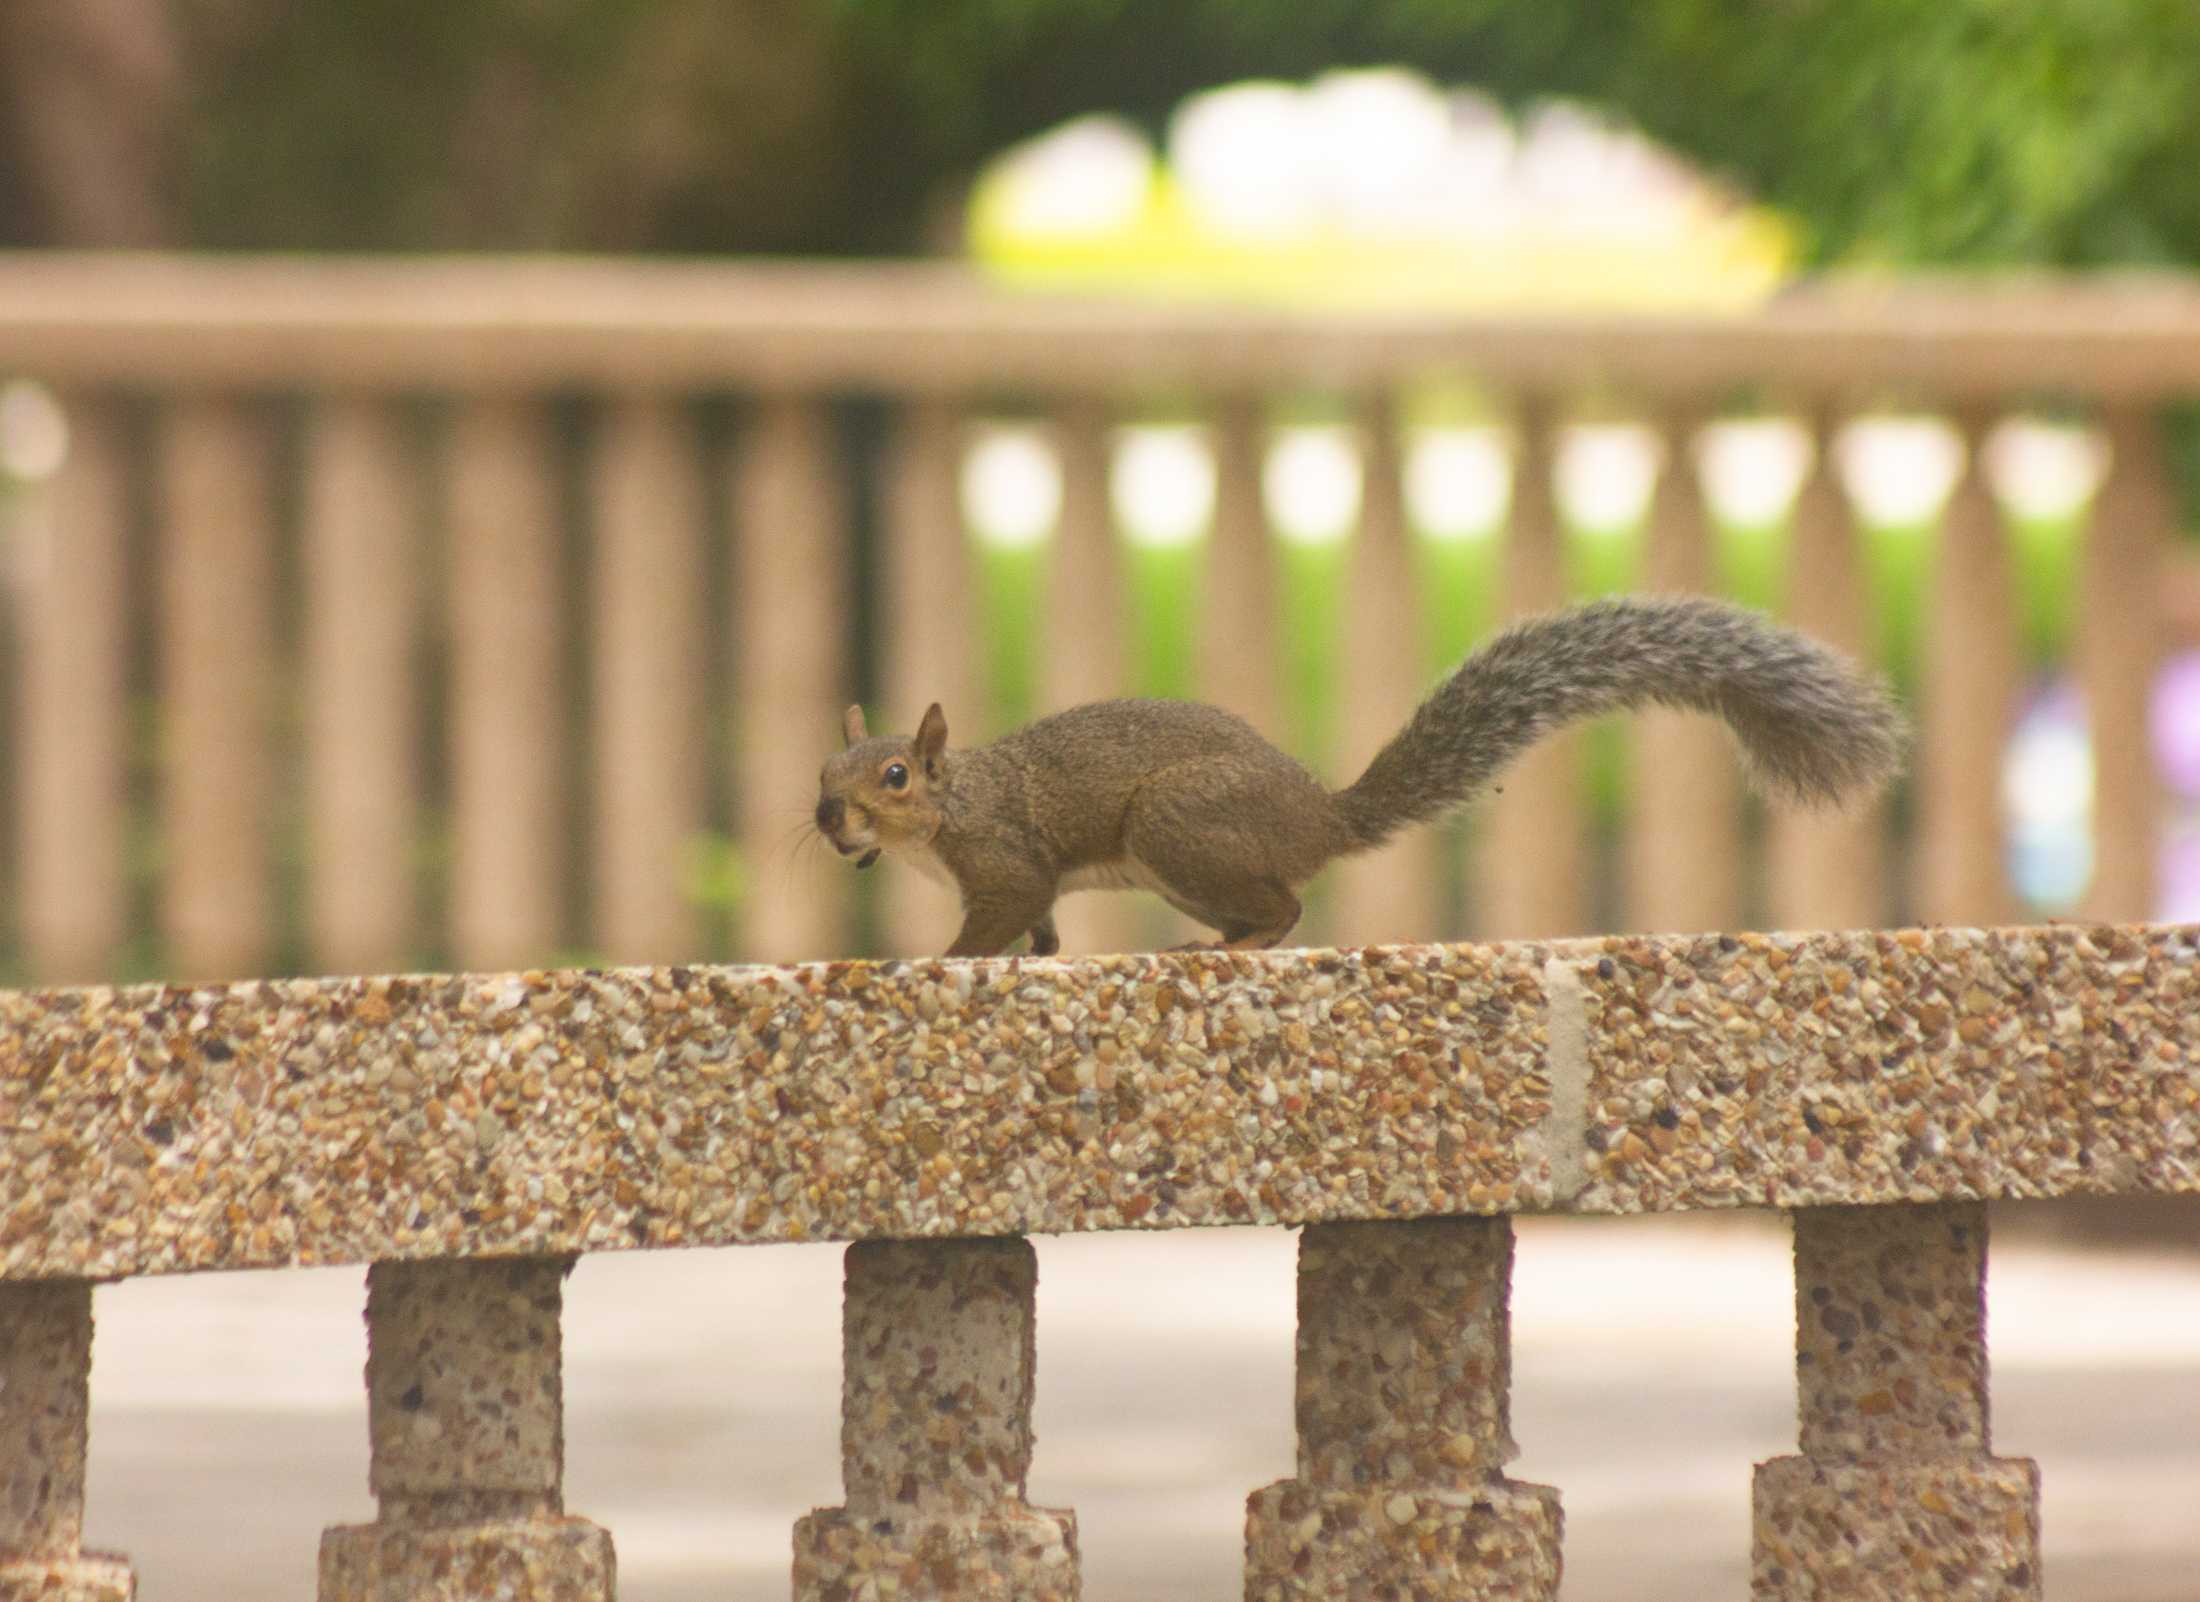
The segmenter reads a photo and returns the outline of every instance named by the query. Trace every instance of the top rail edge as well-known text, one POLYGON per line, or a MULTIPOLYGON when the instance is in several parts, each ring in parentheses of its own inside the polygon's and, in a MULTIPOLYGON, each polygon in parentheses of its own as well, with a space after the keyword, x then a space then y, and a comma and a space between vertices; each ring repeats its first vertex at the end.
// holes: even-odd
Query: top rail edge
POLYGON ((1607 1213, 2041 1195, 2200 1191, 2200 926, 2050 926, 983 961, 904 961, 339 979, 0 993, 0 1278, 90 1277, 386 1259, 801 1240, 1029 1233, 1522 1211, 1607 1213))
POLYGON ((1554 392, 1605 385, 1655 396, 1715 396, 1748 386, 1860 401, 1892 396, 1941 402, 2050 395, 2119 403, 2200 392, 2200 279, 2170 275, 1937 277, 1802 285, 1752 310, 1673 313, 1289 311, 1167 299, 1019 293, 954 264, 643 261, 550 256, 374 258, 0 252, 0 368, 66 385, 475 389, 574 386, 957 394, 1252 390, 1292 384, 1362 387, 1456 366, 1503 387, 1554 392))

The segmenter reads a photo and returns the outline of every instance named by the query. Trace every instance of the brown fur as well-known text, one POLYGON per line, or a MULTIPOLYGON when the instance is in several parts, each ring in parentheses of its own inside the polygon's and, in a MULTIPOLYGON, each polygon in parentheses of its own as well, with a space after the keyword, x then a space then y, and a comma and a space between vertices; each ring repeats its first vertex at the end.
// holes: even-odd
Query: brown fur
POLYGON ((868 861, 880 851, 912 859, 952 880, 962 896, 965 922, 948 955, 991 955, 1028 933, 1037 952, 1058 949, 1050 911, 1057 896, 1081 881, 1154 890, 1234 947, 1277 945, 1299 919, 1298 890, 1335 857, 1368 849, 1467 800, 1538 738, 1565 722, 1656 702, 1724 716, 1761 781, 1804 802, 1827 802, 1883 781, 1898 766, 1901 720, 1883 691, 1826 648, 1732 605, 1700 599, 1638 598, 1597 603, 1515 625, 1474 654, 1434 692, 1355 784, 1335 794, 1235 715, 1197 703, 1132 699, 1092 703, 1041 719, 984 747, 951 751, 942 709, 932 705, 914 737, 870 737, 856 708, 843 725, 849 744, 823 766, 818 827, 843 854, 868 861))

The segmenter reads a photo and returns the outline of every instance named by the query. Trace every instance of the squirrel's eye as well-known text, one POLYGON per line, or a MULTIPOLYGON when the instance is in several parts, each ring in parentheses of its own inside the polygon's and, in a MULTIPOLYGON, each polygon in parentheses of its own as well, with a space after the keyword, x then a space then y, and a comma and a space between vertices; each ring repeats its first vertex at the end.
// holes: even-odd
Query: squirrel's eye
POLYGON ((897 762, 887 766, 884 775, 884 781, 887 787, 894 790, 906 789, 909 777, 908 769, 904 764, 897 762))

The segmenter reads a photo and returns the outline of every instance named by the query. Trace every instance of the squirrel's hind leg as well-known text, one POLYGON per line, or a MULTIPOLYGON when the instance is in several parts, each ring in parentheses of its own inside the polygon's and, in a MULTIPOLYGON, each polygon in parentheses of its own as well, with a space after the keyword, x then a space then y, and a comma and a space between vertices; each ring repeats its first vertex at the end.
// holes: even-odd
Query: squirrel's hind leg
POLYGON ((1302 906, 1297 895, 1279 879, 1236 873, 1213 861, 1157 861, 1140 853, 1139 859, 1153 872, 1164 898, 1178 910, 1217 931, 1221 940, 1173 949, 1266 949, 1280 944, 1299 920, 1302 906))

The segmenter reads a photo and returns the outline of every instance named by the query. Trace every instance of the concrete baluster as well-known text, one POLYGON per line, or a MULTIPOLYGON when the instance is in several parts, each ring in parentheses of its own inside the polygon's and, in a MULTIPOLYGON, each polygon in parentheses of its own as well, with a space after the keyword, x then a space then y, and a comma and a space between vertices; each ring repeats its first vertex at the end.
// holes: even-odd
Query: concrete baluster
POLYGON ((570 1258, 377 1263, 368 1274, 370 1478, 380 1508, 376 1523, 327 1529, 320 1548, 319 1602, 468 1602, 491 1597, 516 1602, 610 1602, 616 1593, 614 1548, 608 1531, 563 1512, 562 1283, 570 1258))
MULTIPOLYGON (((1585 747, 1583 730, 1571 729, 1546 737, 1498 776, 1484 826, 1476 830, 1477 933, 1498 940, 1578 935, 1590 927, 1592 877, 1582 775, 1585 747)), ((1531 397, 1520 406, 1511 509, 1504 547, 1503 607, 1508 620, 1562 606, 1568 595, 1564 529, 1555 486, 1555 457, 1562 418, 1547 399, 1531 397)))
POLYGON ((2148 408, 2115 408, 2105 419, 2111 458, 2082 546, 2077 669, 2084 692, 2094 753, 2096 864, 2083 908, 2090 919, 2127 922, 2155 916, 2159 905, 2156 884, 2165 805, 2150 743, 2148 700, 2167 645, 2160 595, 2165 555, 2178 522, 2176 494, 2159 419, 2148 408))
POLYGON ((797 1523, 794 1538, 795 1602, 878 1595, 910 1602, 1072 1602, 1081 1593, 1076 1521, 1070 1511, 1033 1508, 1024 1499, 1031 1454, 1036 1256, 1022 1239, 860 1243, 846 1257, 842 1447, 845 1506, 818 1510, 797 1523))
POLYGON ((539 401, 500 396, 472 399, 458 409, 450 434, 451 725, 453 858, 449 908, 454 955, 462 965, 484 971, 544 962, 561 941, 564 909, 563 757, 568 716, 561 623, 563 586, 550 419, 539 401))
POLYGON ((1557 1490, 1507 1479, 1502 1468, 1516 1453, 1509 1426, 1509 1293, 1513 1235, 1508 1217, 1314 1225, 1302 1233, 1298 1268, 1297 1477, 1260 1489, 1248 1500, 1246 1602, 1389 1596, 1457 1602, 1548 1602, 1558 1593, 1562 1517, 1557 1490))
POLYGON ((1984 926, 2011 921, 2014 909, 2003 864, 2002 770, 2018 687, 2018 633, 2010 554, 1988 473, 1985 448, 1996 414, 1970 409, 1953 418, 1963 435, 1965 464, 1942 518, 1926 631, 1921 718, 1913 753, 1917 771, 1918 913, 1927 921, 1984 926))
POLYGON ((1261 403, 1254 395, 1232 394, 1215 403, 1211 435, 1215 476, 1215 503, 1202 583, 1197 646, 1199 697, 1239 715, 1280 745, 1288 740, 1282 714, 1282 665, 1278 649, 1277 557, 1267 523, 1262 478, 1266 433, 1261 403))
MULTIPOLYGON (((1717 720, 1699 713, 1650 708, 1633 715, 1628 732, 1632 779, 1625 837, 1626 928, 1694 933, 1735 928, 1742 923, 1741 780, 1732 738, 1717 720)), ((1649 511, 1644 554, 1644 589, 1664 593, 1706 593, 1714 588, 1714 537, 1694 449, 1701 417, 1691 406, 1674 405, 1662 415, 1664 453, 1649 511)))
POLYGON ((178 978, 244 978, 264 965, 273 937, 273 864, 269 831, 273 816, 275 659, 274 507, 268 433, 249 401, 211 395, 175 402, 161 428, 163 544, 160 559, 165 841, 168 865, 161 905, 169 968, 178 978))
MULTIPOLYGON (((1121 555, 1110 498, 1111 426, 1104 406, 1080 399, 1063 404, 1052 419, 1061 472, 1062 502, 1048 585, 1041 664, 1041 711, 1048 712, 1132 693, 1121 555)), ((1150 945, 1144 929, 1153 909, 1145 898, 1109 892, 1066 897, 1055 914, 1064 950, 1073 953, 1139 950, 1150 945)), ((1188 931, 1178 939, 1207 937, 1188 931)))
POLYGON ((306 436, 303 502, 305 789, 310 872, 309 915, 315 964, 327 972, 372 972, 406 965, 417 956, 414 848, 420 824, 419 699, 414 676, 422 584, 413 474, 399 413, 379 396, 331 397, 315 409, 306 436))
POLYGON ((134 1594, 135 1578, 126 1560, 116 1556, 86 1553, 80 1548, 88 1436, 88 1386, 92 1324, 92 1286, 84 1280, 0 1282, 0 1602, 127 1602, 134 1594))
POLYGON ((23 956, 34 979, 84 984, 110 975, 126 924, 124 773, 128 726, 126 568, 129 464, 117 403, 94 395, 66 398, 68 450, 54 477, 26 493, 22 525, 30 533, 20 612, 17 852, 23 956))
MULTIPOLYGON (((898 417, 888 460, 886 535, 881 555, 884 578, 883 724, 873 732, 913 732, 927 704, 941 703, 957 744, 975 743, 984 727, 974 667, 978 634, 972 623, 973 565, 957 488, 963 433, 961 413, 950 403, 924 398, 908 403, 898 417)), ((896 955, 934 954, 945 948, 960 925, 960 898, 956 891, 902 865, 888 865, 882 881, 888 949, 896 955)))
POLYGON ((1753 1599, 1761 1602, 1893 1602, 1922 1595, 2000 1602, 2040 1597, 2038 1470, 2032 1461, 1991 1456, 1984 1317, 1986 1211, 1979 1203, 1802 1209, 1794 1215, 1800 1454, 1757 1465, 1754 1488, 1753 1599))
POLYGON ((854 607, 849 515, 831 415, 818 396, 787 394, 763 398, 749 423, 734 462, 733 612, 738 746, 733 759, 737 818, 751 893, 743 909, 738 943, 741 955, 752 960, 807 960, 846 955, 855 874, 829 850, 798 851, 799 833, 814 804, 819 764, 841 744, 841 715, 852 698, 852 673, 846 650, 854 607))
MULTIPOLYGON (((1831 810, 1777 805, 1769 817, 1767 847, 1769 893, 1773 924, 1780 929, 1867 928, 1886 919, 1885 801, 1878 798, 1831 810)), ((1814 450, 1792 512, 1785 612, 1789 621, 1808 634, 1865 662, 1872 651, 1859 534, 1834 454, 1839 415, 1829 408, 1804 415, 1814 450)))
POLYGON ((594 866, 593 947, 617 963, 670 962, 692 958, 698 946, 698 916, 686 886, 686 853, 702 823, 705 741, 701 706, 704 650, 704 487, 696 433, 674 398, 647 394, 618 396, 607 409, 592 466, 593 542, 594 866))
MULTIPOLYGON (((1396 406, 1386 394, 1366 403, 1360 428, 1365 468, 1360 524, 1353 542, 1346 647, 1343 654, 1339 758, 1330 775, 1335 784, 1350 783, 1406 721, 1433 680, 1424 663, 1420 604, 1414 575, 1412 541, 1404 506, 1396 406)), ((1338 864, 1333 939, 1345 944, 1426 941, 1440 935, 1441 835, 1432 828, 1413 828, 1377 851, 1338 864)))

